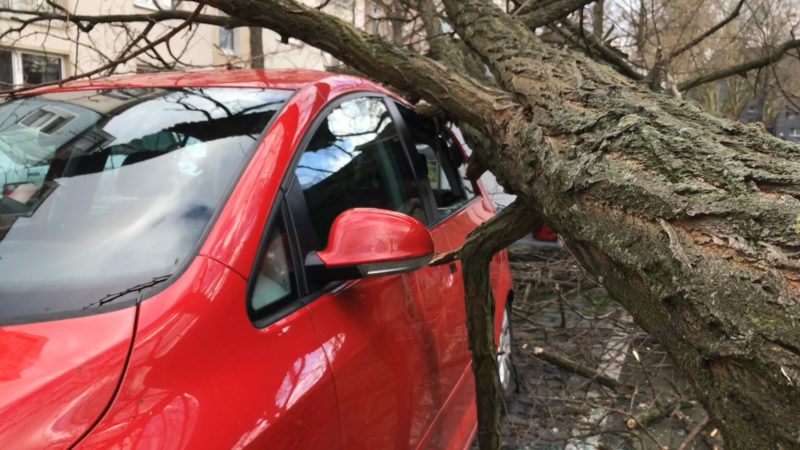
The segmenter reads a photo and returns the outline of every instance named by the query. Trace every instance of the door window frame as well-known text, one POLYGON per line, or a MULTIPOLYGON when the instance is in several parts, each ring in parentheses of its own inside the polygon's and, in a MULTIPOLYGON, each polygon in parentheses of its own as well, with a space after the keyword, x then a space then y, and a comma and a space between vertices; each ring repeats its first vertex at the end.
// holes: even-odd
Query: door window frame
MULTIPOLYGON (((257 253, 249 274, 246 299, 247 312, 254 326, 263 328, 296 311, 326 293, 357 280, 337 281, 317 286, 306 273, 304 261, 308 253, 319 250, 321 239, 313 225, 307 203, 295 171, 303 155, 315 134, 334 109, 346 102, 360 98, 374 98, 382 100, 387 109, 398 136, 406 163, 409 167, 417 189, 417 194, 422 202, 428 229, 434 228, 449 216, 438 217, 434 195, 426 173, 419 173, 413 162, 411 149, 413 144, 410 131, 398 108, 403 107, 418 115, 414 109, 385 94, 371 91, 354 91, 335 98, 318 111, 303 134, 285 170, 279 191, 274 201, 263 230, 257 253), (282 220, 287 234, 292 267, 295 272, 294 287, 296 295, 291 298, 279 301, 265 313, 259 314, 253 312, 250 304, 262 259, 268 245, 272 230, 278 220, 282 220)), ((449 215, 462 210, 482 196, 481 192, 472 181, 475 196, 449 215)), ((447 129, 437 129, 441 133, 448 133, 456 146, 461 146, 447 129)), ((433 138, 440 141, 438 136, 433 138)))
MULTIPOLYGON (((415 174, 421 187, 426 193, 422 201, 430 205, 428 229, 431 229, 466 208, 482 196, 482 192, 475 181, 469 180, 472 186, 472 196, 457 208, 446 215, 440 216, 432 187, 426 174, 417 174, 415 169, 415 174)), ((421 115, 413 108, 391 99, 390 103, 396 116, 396 120, 403 125, 399 133, 408 158, 416 152, 414 141, 409 126, 403 118, 399 108, 407 108, 412 114, 421 115)), ((462 146, 450 130, 446 127, 441 127, 438 121, 434 119, 437 135, 432 138, 440 145, 444 145, 443 141, 447 136, 459 150, 463 152, 462 146), (441 137, 437 134, 444 135, 441 137)), ((459 167, 452 167, 450 160, 445 163, 451 167, 441 167, 443 162, 439 161, 440 169, 450 176, 455 176, 459 184, 460 189, 466 191, 465 180, 460 176, 459 167)))
POLYGON ((248 278, 245 299, 245 306, 248 317, 253 325, 257 328, 263 328, 288 315, 300 309, 304 304, 301 300, 303 292, 303 283, 301 279, 303 275, 302 259, 297 242, 297 234, 285 199, 285 195, 280 189, 275 198, 262 231, 256 254, 248 278), (256 312, 251 305, 260 270, 270 243, 273 230, 280 222, 283 226, 286 236, 287 250, 290 258, 289 267, 295 274, 292 287, 292 294, 275 302, 256 312))
POLYGON ((309 279, 304 267, 305 256, 312 251, 318 251, 321 240, 312 223, 310 213, 301 187, 295 171, 303 155, 315 134, 331 112, 345 102, 361 98, 376 98, 382 100, 388 111, 393 124, 395 126, 406 163, 410 168, 424 211, 427 223, 431 221, 435 206, 430 188, 425 190, 411 160, 405 135, 405 125, 394 103, 395 100, 382 93, 371 91, 357 91, 347 93, 332 100, 318 112, 307 128, 297 146, 290 162, 286 169, 280 188, 284 194, 288 212, 295 232, 297 248, 301 256, 295 263, 302 266, 298 278, 301 288, 300 295, 302 303, 306 304, 323 294, 354 280, 330 282, 322 286, 314 285, 314 280, 309 279))

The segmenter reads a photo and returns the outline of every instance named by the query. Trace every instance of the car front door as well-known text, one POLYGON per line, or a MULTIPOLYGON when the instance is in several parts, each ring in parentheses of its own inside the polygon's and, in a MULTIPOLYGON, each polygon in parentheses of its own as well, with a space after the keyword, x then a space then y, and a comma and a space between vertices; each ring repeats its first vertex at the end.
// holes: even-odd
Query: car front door
MULTIPOLYGON (((424 304, 437 304, 436 324, 433 334, 440 364, 437 376, 440 391, 449 393, 449 397, 426 440, 426 446, 430 448, 454 448, 472 433, 476 419, 474 403, 474 379, 470 366, 471 356, 468 348, 461 262, 456 260, 442 265, 423 268, 412 275, 424 304)), ((434 206, 429 228, 439 252, 456 251, 464 242, 468 233, 494 213, 485 208, 476 185, 463 179, 464 155, 445 129, 439 129, 433 120, 422 116, 402 104, 397 104, 399 115, 402 119, 404 134, 411 159, 416 161, 428 190, 430 199, 434 206)))
MULTIPOLYGON (((437 306, 424 303, 417 295, 413 274, 398 274, 327 284, 307 276, 308 309, 333 371, 340 413, 343 447, 351 449, 366 448, 406 448, 418 446, 448 394, 441 391, 436 380, 440 363, 429 312, 437 306)), ((358 95, 339 100, 320 115, 302 147, 288 195, 292 216, 300 235, 311 236, 303 245, 305 254, 325 247, 331 223, 340 212, 353 207, 371 207, 399 211, 425 222, 428 214, 408 159, 386 102, 383 97, 358 95)))

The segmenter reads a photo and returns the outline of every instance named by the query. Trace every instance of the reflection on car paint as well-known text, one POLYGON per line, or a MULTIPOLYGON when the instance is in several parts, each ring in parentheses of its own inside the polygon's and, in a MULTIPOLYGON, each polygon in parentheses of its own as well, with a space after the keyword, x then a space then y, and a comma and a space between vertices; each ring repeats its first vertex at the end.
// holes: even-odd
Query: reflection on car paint
MULTIPOLYGON (((0 228, 0 254, 76 255, 64 264, 80 276, 73 279, 72 292, 43 279, 37 288, 52 294, 80 297, 81 315, 99 310, 98 305, 132 305, 118 311, 0 328, 0 395, 0 443, 21 436, 20 447, 131 448, 465 448, 475 429, 473 378, 469 366, 459 263, 319 286, 300 263, 318 242, 298 240, 300 230, 328 231, 322 220, 308 227, 308 202, 294 177, 293 159, 323 122, 353 144, 342 148, 356 155, 347 162, 317 167, 332 172, 305 186, 313 203, 326 207, 325 220, 337 217, 344 209, 376 202, 429 224, 417 230, 433 237, 437 253, 455 249, 467 233, 493 214, 485 199, 478 185, 463 186, 457 170, 444 165, 461 160, 440 129, 419 142, 427 144, 424 162, 395 125, 400 119, 429 132, 431 127, 383 88, 357 78, 311 72, 224 71, 211 73, 143 75, 110 81, 92 80, 39 90, 45 101, 32 105, 22 117, 43 139, 74 128, 80 149, 116 147, 95 170, 37 175, 35 167, 17 184, 6 186, 0 228), (248 128, 246 120, 229 121, 223 108, 208 102, 211 91, 226 105, 239 102, 232 88, 288 89, 294 92, 263 138, 253 131, 240 141, 219 136, 220 127, 248 128), (86 101, 58 115, 51 107, 65 91, 75 98, 97 91, 109 103, 95 113, 107 117, 114 108, 129 111, 134 130, 118 119, 86 121, 80 108, 94 111, 86 101), (247 311, 258 272, 285 282, 272 315, 253 318, 247 311), (62 247, 49 241, 36 248, 21 238, 35 222, 54 215, 73 235, 62 247), (165 95, 173 106, 193 114, 198 106, 210 113, 215 126, 181 119, 166 110, 165 95), (213 173, 224 165, 231 180, 249 155, 235 184, 207 196, 213 173), (343 135, 347 120, 374 109, 376 120, 362 122, 361 137, 343 135), (356 189, 359 195, 321 193, 323 184, 356 189), (119 271, 137 272, 142 266, 151 271, 145 276, 119 283, 119 271), (423 189, 426 167, 435 169, 436 193, 423 189), (83 210, 62 207, 69 198, 88 198, 83 210), (55 341, 74 346, 70 353, 51 354, 55 341), (100 264, 83 260, 101 251, 114 251, 100 264), (286 258, 262 258, 279 243, 286 258), (2 392, 29 392, 5 404, 2 392), (171 119, 167 133, 154 122, 171 119), (159 106, 157 113, 147 114, 147 101, 159 106), (324 121, 331 110, 347 115, 324 121), (383 185, 389 193, 378 199, 375 191, 383 185), (86 210, 94 221, 81 221, 86 210), (2 354, 5 348, 25 354, 2 354), (150 155, 144 148, 164 150, 150 155), (125 238, 137 244, 126 248, 125 238)), ((502 255, 493 258, 491 278, 496 297, 509 295, 507 262, 502 255)), ((6 284, 0 273, 0 317, 13 312, 20 322, 42 320, 3 308, 14 282, 25 283, 26 273, 6 284)), ((40 274, 69 279, 54 268, 28 263, 28 282, 40 274)), ((364 254, 391 255, 401 246, 387 240, 364 254)), ((353 262, 347 251, 334 250, 343 263, 353 262)), ((64 143, 39 149, 55 156, 64 143)), ((358 236, 376 235, 374 230, 364 230, 358 236)), ((329 152, 343 153, 324 141, 329 152)))

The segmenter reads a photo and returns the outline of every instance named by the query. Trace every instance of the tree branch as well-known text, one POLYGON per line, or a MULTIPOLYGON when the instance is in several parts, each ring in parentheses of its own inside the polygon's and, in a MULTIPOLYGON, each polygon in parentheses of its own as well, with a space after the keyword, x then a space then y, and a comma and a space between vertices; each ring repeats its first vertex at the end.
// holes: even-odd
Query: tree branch
MULTIPOLYGON (((137 36, 128 43, 114 60, 124 58, 125 54, 136 46, 141 40, 145 39, 149 33, 155 26, 155 22, 149 22, 145 27, 137 36)), ((116 66, 116 65, 109 68, 106 75, 111 75, 116 66)))
POLYGON ((402 49, 379 37, 368 34, 337 18, 292 0, 275 0, 259 2, 244 2, 233 0, 211 0, 206 3, 223 11, 232 16, 247 17, 249 25, 257 25, 269 28, 281 35, 293 37, 329 53, 359 71, 390 84, 399 89, 423 98, 449 111, 456 116, 479 127, 497 121, 497 116, 515 105, 508 94, 455 71, 427 57, 402 49))
POLYGON ((470 348, 472 352, 472 367, 476 382, 476 398, 478 414, 478 438, 481 450, 500 449, 500 397, 496 350, 494 346, 494 300, 488 274, 489 263, 495 254, 530 231, 536 218, 519 198, 491 219, 472 231, 459 251, 459 256, 462 262, 464 290, 465 294, 467 326, 470 348))
POLYGON ((588 50, 596 54, 603 60, 611 64, 621 73, 636 81, 641 80, 645 77, 633 67, 626 59, 621 56, 619 51, 606 45, 603 41, 593 34, 581 33, 577 26, 567 19, 565 19, 560 22, 568 32, 576 38, 580 35, 588 50))
POLYGON ((680 83, 677 87, 679 91, 685 91, 697 86, 729 77, 729 76, 743 74, 749 71, 762 68, 780 60, 787 51, 794 48, 800 48, 800 39, 793 39, 783 43, 774 49, 769 55, 732 66, 699 76, 680 83))
POLYGON ((739 2, 731 13, 721 21, 687 43, 683 46, 671 52, 667 59, 667 60, 671 60, 675 58, 691 48, 697 45, 723 27, 729 23, 738 16, 745 0, 739 0, 739 2))
POLYGON ((182 30, 192 24, 204 5, 198 3, 198 7, 194 11, 185 21, 146 46, 139 49, 119 59, 114 60, 103 66, 89 72, 76 75, 65 79, 39 84, 35 86, 29 86, 6 92, 6 94, 12 95, 21 91, 28 90, 32 88, 64 83, 78 79, 89 77, 101 73, 126 62, 169 40, 182 30))
MULTIPOLYGON (((4 8, 0 8, 0 13, 6 13, 28 15, 34 16, 26 19, 12 16, 9 20, 20 23, 20 27, 7 30, 0 35, 0 39, 12 32, 20 32, 25 26, 40 22, 61 21, 75 24, 81 31, 88 32, 95 26, 101 24, 111 24, 143 22, 148 23, 161 22, 173 20, 187 20, 193 16, 194 12, 175 10, 160 10, 156 12, 144 14, 85 15, 62 14, 50 12, 42 12, 4 8)), ((193 19, 193 23, 200 23, 230 28, 245 26, 246 22, 234 17, 199 14, 193 19)))
POLYGON ((542 360, 569 372, 585 377, 601 385, 614 389, 618 389, 622 386, 618 381, 599 371, 587 366, 574 361, 567 357, 554 351, 547 350, 541 347, 535 347, 533 350, 533 355, 542 360))
POLYGON ((586 5, 593 2, 595 0, 560 0, 542 5, 535 2, 529 2, 525 4, 514 13, 521 20, 530 28, 533 29, 555 22, 567 16, 573 12, 584 7, 586 5))

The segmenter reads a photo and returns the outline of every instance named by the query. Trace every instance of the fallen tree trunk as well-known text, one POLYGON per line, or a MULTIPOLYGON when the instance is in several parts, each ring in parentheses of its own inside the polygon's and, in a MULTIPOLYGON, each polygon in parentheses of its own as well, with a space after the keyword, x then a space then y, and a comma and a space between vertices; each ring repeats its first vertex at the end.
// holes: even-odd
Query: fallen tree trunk
MULTIPOLYGON (((800 262, 800 148, 767 135, 762 130, 709 116, 692 103, 657 94, 582 55, 548 46, 521 23, 484 0, 445 0, 448 15, 460 35, 492 68, 500 87, 491 87, 419 55, 410 54, 320 12, 288 0, 217 0, 208 2, 253 25, 264 26, 324 49, 362 72, 427 100, 479 129, 496 144, 496 152, 481 150, 480 159, 503 183, 518 193, 526 216, 540 215, 566 238, 575 256, 631 313, 638 324, 659 340, 690 378, 714 422, 723 430, 728 448, 800 448, 800 262)), ((471 329, 472 348, 485 348, 488 331, 471 329)), ((481 422, 481 436, 492 436, 496 417, 481 422)), ((496 396, 496 389, 478 388, 480 395, 496 396)), ((476 308, 486 307, 486 298, 471 299, 476 308)), ((489 438, 480 444, 490 446, 498 441, 489 438)), ((468 288, 466 293, 481 296, 480 292, 468 288)))
POLYGON ((691 378, 701 399, 733 448, 800 447, 800 308, 798 304, 800 231, 800 163, 800 148, 767 135, 760 129, 710 117, 690 103, 659 95, 629 83, 583 57, 539 45, 534 35, 523 40, 521 27, 482 1, 447 1, 448 9, 462 35, 494 65, 503 86, 516 92, 527 110, 507 117, 497 135, 502 138, 499 154, 483 160, 565 236, 573 253, 632 314, 638 324, 658 339, 691 378))

